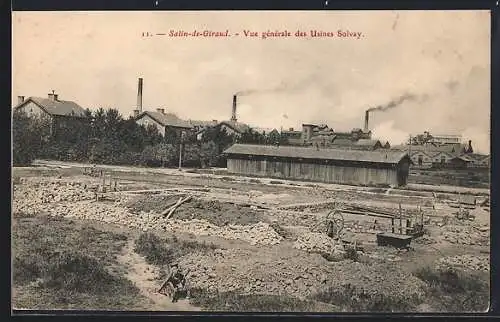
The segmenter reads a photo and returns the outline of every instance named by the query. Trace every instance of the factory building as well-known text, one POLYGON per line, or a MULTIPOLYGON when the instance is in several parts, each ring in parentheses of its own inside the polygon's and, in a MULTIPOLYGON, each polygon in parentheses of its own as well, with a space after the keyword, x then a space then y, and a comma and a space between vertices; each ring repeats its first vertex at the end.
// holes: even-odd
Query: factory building
POLYGON ((228 172, 236 174, 277 178, 295 180, 301 180, 354 185, 377 186, 406 186, 411 161, 406 152, 398 152, 386 150, 374 151, 327 149, 305 147, 256 145, 234 144, 224 152, 227 158, 227 164, 228 172))

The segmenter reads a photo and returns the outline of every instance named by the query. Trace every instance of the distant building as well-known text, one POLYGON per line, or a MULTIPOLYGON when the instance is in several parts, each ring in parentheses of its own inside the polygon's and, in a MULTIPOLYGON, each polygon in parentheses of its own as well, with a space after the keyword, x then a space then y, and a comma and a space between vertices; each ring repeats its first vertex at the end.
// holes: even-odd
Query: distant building
POLYGON ((372 150, 382 149, 383 147, 382 143, 378 140, 368 139, 359 139, 355 144, 355 146, 363 149, 372 150))
POLYGON ((252 131, 258 133, 262 135, 268 135, 272 132, 276 132, 278 131, 274 128, 268 128, 256 127, 252 127, 252 131))
POLYGON ((490 166, 490 155, 477 154, 473 153, 471 154, 466 154, 466 155, 471 161, 470 167, 481 168, 489 168, 490 166))
POLYGON ((325 149, 310 147, 276 146, 256 145, 234 144, 223 153, 227 156, 227 167, 229 172, 244 175, 251 175, 287 179, 303 180, 355 185, 368 185, 401 186, 406 184, 409 172, 410 159, 407 153, 395 151, 372 151, 325 149))
POLYGON ((290 128, 287 130, 283 130, 281 133, 281 134, 287 141, 289 145, 301 145, 303 144, 302 135, 302 131, 297 131, 293 129, 295 128, 290 128))
POLYGON ((320 125, 310 124, 302 124, 302 135, 301 137, 303 145, 323 146, 323 147, 344 145, 342 146, 349 146, 352 144, 342 143, 338 140, 347 140, 351 142, 355 142, 359 140, 371 140, 371 131, 366 131, 359 128, 355 128, 348 132, 338 132, 324 124, 320 125))
POLYGON ((457 156, 451 153, 445 152, 439 152, 432 155, 432 163, 434 167, 439 167, 449 163, 450 161, 451 160, 457 156))
POLYGON ((217 126, 219 122, 216 120, 209 121, 195 120, 188 120, 187 122, 192 126, 193 130, 198 131, 199 131, 206 128, 213 127, 217 126))
POLYGON ((155 111, 145 111, 141 113, 137 116, 135 118, 136 123, 144 126, 153 125, 157 128, 160 134, 164 136, 169 131, 175 132, 178 136, 182 135, 182 132, 191 131, 193 130, 193 126, 187 121, 181 119, 174 114, 170 113, 165 113, 164 109, 158 109, 155 111))
POLYGON ((471 163, 472 165, 472 160, 468 157, 465 155, 461 155, 463 156, 456 156, 450 159, 448 163, 444 166, 447 167, 457 169, 464 169, 470 167, 471 163))
POLYGON ((14 111, 21 112, 30 117, 40 117, 48 122, 50 129, 50 134, 52 135, 56 133, 58 129, 72 126, 77 122, 84 122, 88 121, 84 109, 74 101, 60 100, 58 94, 53 93, 48 94, 48 98, 34 97, 29 97, 25 100, 23 96, 18 96, 18 104, 13 109, 14 111))
POLYGON ((431 153, 424 151, 412 151, 411 155, 410 156, 414 165, 417 167, 422 168, 428 168, 432 167, 433 159, 433 154, 435 153, 431 153))
MULTIPOLYGON (((431 143, 439 145, 448 144, 460 144, 462 141, 462 136, 460 135, 432 135, 429 141, 431 143)), ((425 132, 429 135, 430 135, 429 132, 425 132)))

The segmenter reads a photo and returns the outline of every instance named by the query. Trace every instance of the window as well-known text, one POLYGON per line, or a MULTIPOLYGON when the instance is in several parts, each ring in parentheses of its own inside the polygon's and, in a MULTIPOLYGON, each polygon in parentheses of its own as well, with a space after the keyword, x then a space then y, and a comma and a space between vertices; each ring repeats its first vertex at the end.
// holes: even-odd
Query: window
POLYGON ((421 166, 423 162, 423 158, 420 154, 418 157, 418 165, 421 166))

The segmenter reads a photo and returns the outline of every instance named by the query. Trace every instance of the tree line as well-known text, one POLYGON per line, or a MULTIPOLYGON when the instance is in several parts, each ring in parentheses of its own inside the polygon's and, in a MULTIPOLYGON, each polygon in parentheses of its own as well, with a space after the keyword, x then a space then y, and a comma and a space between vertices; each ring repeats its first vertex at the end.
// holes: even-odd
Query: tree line
POLYGON ((189 132, 182 137, 168 127, 164 137, 154 125, 145 126, 137 124, 133 117, 125 118, 115 109, 106 109, 101 108, 94 111, 87 109, 85 113, 86 118, 70 118, 62 117, 53 122, 48 117, 40 116, 29 116, 19 111, 14 111, 12 124, 13 146, 13 166, 29 165, 35 158, 65 161, 86 162, 101 164, 130 165, 168 167, 177 167, 182 154, 182 165, 188 167, 226 166, 226 161, 221 153, 234 143, 271 144, 287 144, 286 140, 281 134, 274 132, 267 134, 262 134, 250 129, 237 137, 218 127, 209 127, 204 131, 200 140, 196 136, 195 132, 189 132))

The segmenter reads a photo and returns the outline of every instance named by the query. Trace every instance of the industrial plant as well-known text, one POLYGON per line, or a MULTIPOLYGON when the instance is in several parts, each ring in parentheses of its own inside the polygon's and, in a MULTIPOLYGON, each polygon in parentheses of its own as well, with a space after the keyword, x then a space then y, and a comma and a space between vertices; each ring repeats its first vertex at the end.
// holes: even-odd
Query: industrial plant
POLYGON ((128 120, 112 109, 91 111, 53 91, 45 98, 20 96, 13 115, 13 255, 13 305, 20 309, 47 308, 69 309, 74 308, 172 311, 191 310, 279 310, 328 311, 437 311, 455 307, 458 296, 460 304, 477 311, 487 307, 490 233, 489 222, 489 178, 490 156, 476 153, 473 142, 458 135, 437 135, 426 130, 410 135, 407 144, 397 146, 373 136, 369 115, 392 108, 412 96, 404 96, 386 105, 367 109, 360 118, 361 127, 341 132, 325 124, 312 124, 303 119, 302 129, 263 128, 247 124, 237 117, 239 93, 228 95, 228 120, 194 120, 181 118, 164 107, 143 108, 144 78, 138 78, 136 105, 128 120), (453 297, 440 296, 450 288, 437 283, 448 283, 450 276, 456 285, 474 285, 475 289, 453 289, 453 297))

